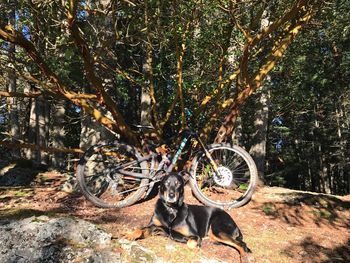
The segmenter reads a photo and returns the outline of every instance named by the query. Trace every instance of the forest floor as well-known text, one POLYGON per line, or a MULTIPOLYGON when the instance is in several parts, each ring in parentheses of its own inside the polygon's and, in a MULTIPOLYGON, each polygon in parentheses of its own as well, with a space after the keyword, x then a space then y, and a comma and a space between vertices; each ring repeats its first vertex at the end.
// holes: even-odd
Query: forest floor
MULTIPOLYGON (((293 263, 350 262, 350 196, 337 196, 290 190, 282 188, 265 186, 258 189, 249 203, 243 207, 228 211, 243 232, 245 242, 252 251, 253 262, 293 263)), ((63 216, 72 216, 90 221, 111 234, 117 239, 122 237, 128 232, 134 229, 145 225, 149 222, 157 196, 123 209, 104 209, 96 208, 77 192, 70 193, 60 190, 67 177, 55 172, 46 172, 36 174, 29 186, 2 186, 0 181, 0 219, 15 219, 34 215, 63 216)), ((210 243, 209 240, 204 240, 201 248, 192 250, 184 244, 178 243, 163 237, 156 236, 137 241, 142 247, 146 247, 167 262, 198 262, 198 258, 215 259, 219 261, 234 262, 239 262, 239 257, 236 251, 226 246, 210 243)), ((199 203, 192 195, 190 190, 187 186, 185 202, 190 203, 199 203)), ((0 177, 5 172, 0 166, 0 177)), ((121 248, 116 247, 116 249, 123 253, 121 248)), ((22 170, 15 173, 24 173, 22 170)))

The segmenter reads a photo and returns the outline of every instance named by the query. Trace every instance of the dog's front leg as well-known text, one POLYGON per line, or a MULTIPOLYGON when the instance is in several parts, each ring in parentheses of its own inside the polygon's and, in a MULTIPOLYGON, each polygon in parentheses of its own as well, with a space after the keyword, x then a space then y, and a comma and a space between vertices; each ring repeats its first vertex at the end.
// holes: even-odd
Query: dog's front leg
POLYGON ((136 229, 130 233, 126 234, 126 238, 129 240, 134 240, 146 238, 148 236, 153 232, 153 226, 148 226, 140 229, 136 229))
POLYGON ((159 235, 168 236, 169 234, 169 232, 163 226, 157 225, 154 224, 154 220, 152 217, 152 219, 148 225, 147 226, 140 229, 137 229, 130 233, 126 235, 126 238, 130 240, 144 239, 145 238, 153 234, 155 235, 159 235))
POLYGON ((169 235, 174 240, 178 242, 184 243, 188 243, 187 244, 188 247, 194 249, 192 248, 200 247, 201 245, 202 239, 198 236, 196 235, 186 236, 178 232, 172 230, 169 235))

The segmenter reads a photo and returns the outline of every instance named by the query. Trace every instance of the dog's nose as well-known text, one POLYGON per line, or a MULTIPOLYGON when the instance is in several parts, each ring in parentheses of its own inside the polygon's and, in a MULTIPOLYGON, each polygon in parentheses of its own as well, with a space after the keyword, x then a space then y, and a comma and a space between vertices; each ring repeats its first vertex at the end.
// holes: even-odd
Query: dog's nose
POLYGON ((169 198, 174 198, 175 197, 175 193, 173 192, 169 192, 169 198))

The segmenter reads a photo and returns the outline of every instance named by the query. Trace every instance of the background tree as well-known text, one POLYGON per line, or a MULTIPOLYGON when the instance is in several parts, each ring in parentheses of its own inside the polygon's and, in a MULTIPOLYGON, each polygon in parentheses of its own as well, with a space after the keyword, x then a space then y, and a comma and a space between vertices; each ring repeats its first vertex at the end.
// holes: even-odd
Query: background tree
MULTIPOLYGON (((19 111, 19 140, 31 143, 32 152, 26 151, 28 157, 39 162, 49 162, 46 156, 36 150, 56 151, 64 146, 85 149, 90 145, 110 138, 115 132, 123 140, 138 145, 138 134, 131 129, 131 124, 151 124, 155 129, 152 136, 159 141, 170 137, 186 126, 185 107, 194 111, 194 119, 203 139, 209 141, 231 141, 231 133, 239 134, 239 142, 255 156, 262 175, 265 167, 267 172, 263 180, 270 184, 283 184, 293 187, 329 192, 348 192, 347 128, 349 124, 348 104, 348 22, 345 15, 350 5, 341 0, 326 4, 322 1, 310 0, 285 1, 281 0, 267 1, 148 1, 144 2, 103 0, 95 1, 1 1, 0 40, 1 60, 0 71, 7 72, 4 81, 16 78, 17 91, 10 91, 1 83, 1 97, 15 97, 22 102, 19 111), (10 60, 14 60, 13 77, 8 76, 10 60), (11 10, 15 10, 15 26, 9 23, 11 10), (16 46, 15 55, 10 48, 11 44, 16 46), (262 83, 269 74, 269 81, 262 83), (235 131, 236 125, 242 132, 235 131), (237 117, 241 120, 237 126, 237 117)), ((0 100, 0 124, 3 141, 14 138, 9 131, 10 113, 7 106, 16 104, 7 100, 0 100)), ((49 155, 52 162, 62 166, 61 155, 49 155)), ((69 152, 82 152, 77 150, 60 149, 69 152)))
POLYGON ((271 74, 272 82, 275 88, 271 91, 271 110, 269 140, 268 181, 273 184, 280 183, 296 189, 307 189, 330 193, 349 193, 349 156, 348 152, 349 108, 349 28, 346 24, 350 19, 346 16, 340 15, 349 12, 349 4, 345 1, 337 1, 321 12, 319 16, 310 23, 307 28, 288 51, 282 64, 271 74), (280 120, 280 124, 273 124, 272 120, 276 118, 280 120), (280 139, 281 147, 277 150, 277 143, 280 139))

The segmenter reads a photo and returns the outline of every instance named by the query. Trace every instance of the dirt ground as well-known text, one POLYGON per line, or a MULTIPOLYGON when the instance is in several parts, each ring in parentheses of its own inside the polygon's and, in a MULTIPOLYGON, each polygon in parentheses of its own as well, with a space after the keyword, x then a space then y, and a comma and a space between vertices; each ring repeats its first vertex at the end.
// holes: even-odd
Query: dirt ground
MULTIPOLYGON (((268 262, 279 263, 302 263, 350 262, 350 196, 343 197, 290 190, 276 187, 261 187, 256 191, 251 202, 243 207, 228 211, 243 232, 245 242, 252 251, 252 261, 262 263, 268 262)), ((59 190, 66 179, 60 174, 52 172, 47 172, 38 175, 30 186, 5 187, 0 185, 0 219, 9 218, 18 218, 27 216, 44 214, 54 216, 68 215, 88 220, 114 235, 116 239, 121 238, 129 231, 147 224, 150 219, 157 196, 123 209, 104 209, 96 208, 77 192, 69 193, 59 190)), ((152 237, 136 242, 151 250, 168 262, 198 262, 198 258, 214 259, 229 262, 239 262, 238 252, 229 247, 210 243, 209 240, 204 240, 201 248, 192 250, 186 246, 163 237, 152 237)), ((187 186, 185 199, 187 203, 198 203, 187 186)))

